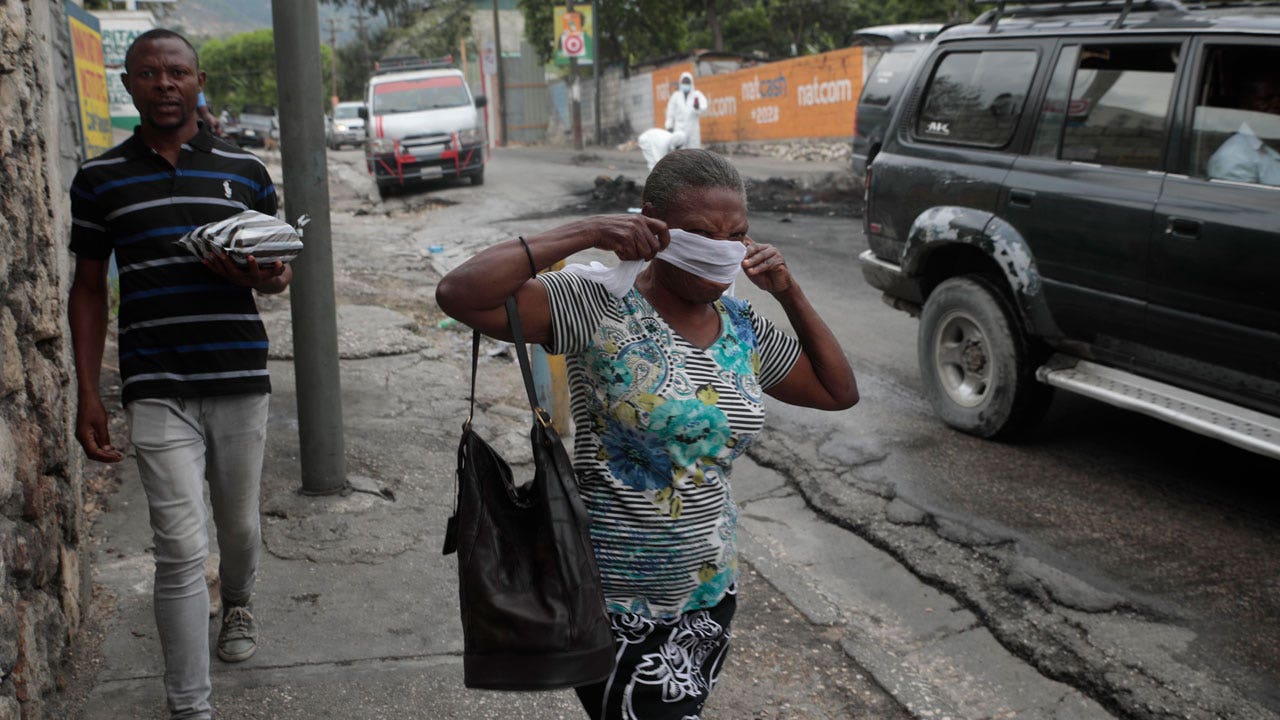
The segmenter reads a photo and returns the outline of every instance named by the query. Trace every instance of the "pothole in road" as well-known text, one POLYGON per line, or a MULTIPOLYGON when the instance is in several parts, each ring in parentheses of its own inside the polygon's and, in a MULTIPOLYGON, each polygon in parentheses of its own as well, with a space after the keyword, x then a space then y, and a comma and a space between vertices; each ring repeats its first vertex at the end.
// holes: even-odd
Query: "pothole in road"
MULTIPOLYGON (((418 214, 457 205, 458 201, 428 195, 416 194, 388 198, 380 202, 371 200, 367 203, 349 210, 353 216, 385 216, 389 217, 418 214)), ((423 189, 412 189, 408 192, 425 192, 432 189, 428 187, 423 189)))

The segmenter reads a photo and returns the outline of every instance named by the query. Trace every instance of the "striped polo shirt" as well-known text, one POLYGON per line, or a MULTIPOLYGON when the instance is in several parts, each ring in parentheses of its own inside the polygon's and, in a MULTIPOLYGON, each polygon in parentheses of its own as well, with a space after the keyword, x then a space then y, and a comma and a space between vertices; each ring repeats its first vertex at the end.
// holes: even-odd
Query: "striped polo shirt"
POLYGON ((591 516, 591 535, 609 611, 665 619, 717 605, 737 580, 736 527, 738 512, 728 483, 734 459, 743 454, 764 425, 763 392, 789 374, 800 354, 799 342, 756 313, 745 300, 727 297, 715 302, 722 330, 709 348, 696 347, 671 328, 635 288, 619 299, 598 283, 570 273, 556 272, 538 275, 548 294, 553 338, 546 350, 566 354, 575 432, 574 465, 581 497, 591 516))
POLYGON ((147 146, 139 132, 99 157, 81 165, 70 190, 73 221, 70 249, 83 259, 107 260, 114 251, 119 274, 119 353, 123 403, 142 398, 198 397, 270 392, 267 364, 268 339, 251 289, 232 284, 211 271, 175 241, 190 230, 249 209, 273 215, 278 211, 276 191, 265 166, 256 156, 212 136, 202 125, 198 134, 182 146, 177 168, 147 146))

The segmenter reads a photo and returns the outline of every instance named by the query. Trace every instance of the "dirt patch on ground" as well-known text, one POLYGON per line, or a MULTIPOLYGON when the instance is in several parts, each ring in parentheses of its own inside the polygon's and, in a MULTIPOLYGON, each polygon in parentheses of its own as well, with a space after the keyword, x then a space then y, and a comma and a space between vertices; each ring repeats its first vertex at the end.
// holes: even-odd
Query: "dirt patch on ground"
POLYGON ((413 215, 458 204, 456 201, 436 197, 426 194, 438 186, 423 185, 400 190, 400 196, 388 198, 380 202, 371 201, 367 204, 349 211, 355 216, 365 216, 374 215, 390 217, 413 215))
POLYGON ((708 718, 733 718, 737 720, 843 720, 851 718, 873 718, 877 720, 908 720, 912 716, 882 691, 867 672, 846 656, 839 643, 841 629, 816 632, 787 599, 749 566, 741 575, 737 614, 731 627, 733 637, 726 664, 705 711, 708 718))
MULTIPOLYGON (((806 188, 794 179, 771 178, 761 181, 747 182, 748 205, 751 210, 780 213, 850 217, 861 216, 861 197, 855 193, 837 186, 806 188)), ((539 219, 565 216, 567 214, 595 214, 637 211, 643 204, 643 184, 624 175, 613 176, 601 175, 595 179, 592 188, 579 194, 579 200, 562 207, 525 216, 518 219, 539 219)))
POLYGON ((795 179, 771 178, 763 181, 748 181, 748 205, 753 210, 786 213, 852 217, 862 216, 861 196, 846 189, 833 186, 824 186, 805 188, 795 179))

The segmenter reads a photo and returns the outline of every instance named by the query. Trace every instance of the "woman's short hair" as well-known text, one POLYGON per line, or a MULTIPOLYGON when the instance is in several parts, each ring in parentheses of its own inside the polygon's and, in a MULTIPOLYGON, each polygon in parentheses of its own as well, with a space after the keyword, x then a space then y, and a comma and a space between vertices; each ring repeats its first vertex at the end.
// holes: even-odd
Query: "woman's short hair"
POLYGON ((735 167, 725 157, 703 149, 678 149, 667 154, 656 164, 646 180, 642 196, 643 203, 651 204, 656 211, 661 213, 680 201, 683 194, 692 189, 715 188, 725 188, 739 193, 746 204, 746 192, 744 182, 735 167))

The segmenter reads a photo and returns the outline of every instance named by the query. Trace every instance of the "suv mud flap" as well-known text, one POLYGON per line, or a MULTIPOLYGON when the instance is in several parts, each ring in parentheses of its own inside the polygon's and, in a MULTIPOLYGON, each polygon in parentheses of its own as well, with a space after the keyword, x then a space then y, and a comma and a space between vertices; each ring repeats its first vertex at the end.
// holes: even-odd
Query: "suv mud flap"
POLYGON ((1076 361, 1058 354, 1037 370, 1037 378, 1042 382, 1119 407, 1149 415, 1181 427, 1275 459, 1280 459, 1280 419, 1124 371, 1081 360, 1076 361))

